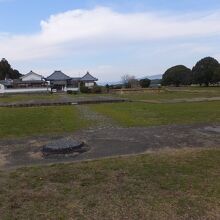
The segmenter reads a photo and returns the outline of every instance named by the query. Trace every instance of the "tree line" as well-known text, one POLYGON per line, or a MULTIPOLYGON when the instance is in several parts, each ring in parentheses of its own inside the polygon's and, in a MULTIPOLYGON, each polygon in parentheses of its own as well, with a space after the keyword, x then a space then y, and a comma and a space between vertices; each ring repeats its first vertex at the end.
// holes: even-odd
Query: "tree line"
POLYGON ((131 88, 148 88, 150 85, 152 81, 150 79, 146 78, 145 78, 138 80, 135 76, 127 74, 126 74, 121 77, 121 82, 116 84, 110 84, 112 85, 106 84, 105 87, 108 91, 110 89, 114 89, 131 88))
MULTIPOLYGON (((176 86, 196 84, 208 86, 211 84, 220 84, 220 66, 219 62, 215 59, 211 57, 205 57, 196 63, 196 65, 191 69, 183 65, 178 65, 170 68, 163 74, 162 81, 162 85, 166 86, 168 85, 172 85, 176 86)), ((19 71, 15 69, 13 69, 7 60, 3 58, 0 62, 0 80, 9 79, 18 79, 21 75, 19 71)), ((122 85, 126 88, 132 88, 139 87, 146 88, 150 86, 151 80, 147 78, 142 79, 138 81, 134 76, 128 75, 123 75, 122 78, 122 85)))
POLYGON ((126 88, 134 88, 139 87, 146 88, 150 86, 151 82, 151 80, 147 78, 141 79, 139 80, 134 77, 136 76, 128 75, 124 75, 121 77, 122 85, 126 88))
POLYGON ((170 68, 163 74, 162 83, 163 86, 172 85, 176 86, 185 85, 198 84, 201 86, 203 85, 208 86, 212 84, 219 84, 220 82, 220 66, 219 62, 215 59, 211 57, 206 57, 197 62, 195 66, 192 69, 192 70, 183 65, 178 65, 170 68))
POLYGON ((21 75, 18 70, 13 69, 9 63, 4 57, 0 62, 0 80, 11 79, 18 79, 21 75))

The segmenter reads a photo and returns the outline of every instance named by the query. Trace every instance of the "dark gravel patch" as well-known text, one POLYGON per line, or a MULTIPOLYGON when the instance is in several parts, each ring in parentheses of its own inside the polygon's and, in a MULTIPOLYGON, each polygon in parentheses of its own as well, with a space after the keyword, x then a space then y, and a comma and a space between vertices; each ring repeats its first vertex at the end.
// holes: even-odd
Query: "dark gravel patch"
POLYGON ((156 151, 160 149, 198 148, 211 147, 220 147, 220 124, 199 124, 195 125, 179 125, 161 126, 137 128, 118 128, 120 127, 97 129, 87 130, 75 133, 70 135, 70 134, 55 136, 46 136, 32 137, 20 139, 2 140, 0 142, 0 154, 4 155, 4 163, 0 164, 1 169, 40 164, 56 163, 78 161, 115 156, 144 153, 148 151, 156 151), (45 158, 41 152, 43 146, 49 144, 55 140, 56 141, 63 138, 72 139, 85 143, 86 148, 84 152, 59 155, 54 155, 45 158))

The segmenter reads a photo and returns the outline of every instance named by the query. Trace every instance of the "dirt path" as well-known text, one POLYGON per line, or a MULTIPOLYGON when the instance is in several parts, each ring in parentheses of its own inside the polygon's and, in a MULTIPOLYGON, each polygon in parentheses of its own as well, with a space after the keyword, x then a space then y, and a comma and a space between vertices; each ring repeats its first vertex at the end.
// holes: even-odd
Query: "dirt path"
POLYGON ((114 128, 119 127, 115 121, 112 120, 114 119, 109 118, 106 116, 91 110, 92 109, 85 105, 77 105, 76 107, 82 116, 82 118, 84 118, 90 121, 92 121, 92 126, 88 129, 92 131, 94 130, 110 128, 114 128))
MULTIPOLYGON (((0 169, 15 168, 25 166, 46 164, 79 161, 108 157, 144 153, 148 151, 156 151, 160 149, 198 148, 209 147, 220 147, 220 124, 187 125, 158 126, 154 127, 134 128, 104 127, 105 123, 104 121, 102 129, 86 130, 72 134, 60 135, 31 137, 20 139, 0 140, 0 169), (43 157, 41 150, 44 145, 56 139, 64 138, 66 137, 71 137, 77 140, 83 141, 88 147, 89 151, 76 155, 63 155, 59 156, 55 155, 48 158, 43 157)), ((87 113, 85 108, 83 113, 87 113)), ((94 115, 94 117, 99 117, 101 116, 94 115)))
POLYGON ((163 100, 138 100, 137 102, 151 103, 156 104, 165 104, 180 103, 184 103, 197 102, 214 101, 220 101, 220 97, 216 97, 206 98, 201 97, 199 98, 187 98, 177 99, 165 100, 167 99, 163 100))

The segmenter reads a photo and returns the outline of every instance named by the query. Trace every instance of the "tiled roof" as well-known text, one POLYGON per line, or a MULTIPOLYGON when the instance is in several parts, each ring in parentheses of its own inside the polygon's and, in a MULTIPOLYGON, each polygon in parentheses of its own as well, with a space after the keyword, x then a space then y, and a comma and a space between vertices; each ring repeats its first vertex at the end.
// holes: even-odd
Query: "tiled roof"
POLYGON ((85 73, 87 74, 85 75, 81 78, 81 81, 98 81, 98 79, 94 77, 89 73, 85 73))
POLYGON ((30 72, 25 75, 24 75, 21 77, 19 78, 22 79, 28 76, 34 74, 32 75, 36 75, 42 78, 43 78, 43 76, 36 73, 32 71, 30 71, 30 72))
POLYGON ((72 79, 70 77, 66 75, 61 71, 56 71, 48 77, 47 76, 46 80, 51 81, 57 81, 68 80, 72 79))
POLYGON ((73 81, 80 81, 81 79, 81 77, 74 77, 70 79, 73 81))

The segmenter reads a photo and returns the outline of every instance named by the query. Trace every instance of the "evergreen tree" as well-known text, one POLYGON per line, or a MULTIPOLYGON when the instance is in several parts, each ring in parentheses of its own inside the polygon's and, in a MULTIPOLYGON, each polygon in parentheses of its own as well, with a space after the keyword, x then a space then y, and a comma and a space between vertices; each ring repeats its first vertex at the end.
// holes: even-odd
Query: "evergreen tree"
POLYGON ((3 80, 7 78, 8 79, 18 79, 21 75, 18 70, 12 69, 11 65, 8 62, 4 57, 0 62, 0 80, 3 80))
POLYGON ((197 63, 193 68, 192 73, 193 71, 193 79, 194 83, 202 85, 203 84, 205 84, 207 86, 209 86, 210 83, 214 83, 213 82, 214 73, 216 72, 220 65, 218 61, 215 59, 211 57, 207 57, 203 59, 202 59, 198 62, 197 63))

